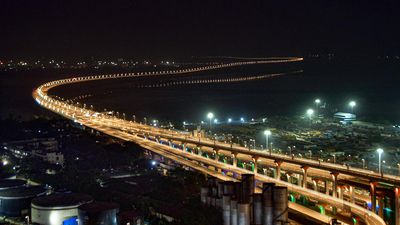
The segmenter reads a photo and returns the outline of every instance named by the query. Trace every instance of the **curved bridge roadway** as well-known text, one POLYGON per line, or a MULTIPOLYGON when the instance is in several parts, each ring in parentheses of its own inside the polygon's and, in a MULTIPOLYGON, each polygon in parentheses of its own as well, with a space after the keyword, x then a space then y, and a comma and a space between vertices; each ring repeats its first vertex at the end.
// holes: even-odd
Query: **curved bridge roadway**
MULTIPOLYGON (((112 136, 125 140, 135 142, 144 147, 184 165, 198 170, 224 180, 234 180, 236 179, 223 175, 218 170, 230 171, 237 174, 252 173, 251 171, 236 167, 235 160, 240 157, 255 161, 255 166, 261 161, 278 166, 279 171, 281 166, 285 165, 292 169, 299 169, 303 171, 304 178, 307 184, 307 170, 322 171, 333 177, 332 189, 336 191, 337 176, 340 174, 349 179, 353 177, 361 177, 376 182, 385 182, 400 187, 400 177, 382 175, 366 170, 344 167, 336 164, 320 163, 305 159, 296 159, 277 154, 270 154, 260 151, 251 151, 242 147, 189 136, 185 133, 150 126, 111 117, 84 107, 53 98, 48 95, 48 91, 52 88, 62 85, 99 80, 149 76, 176 75, 239 66, 259 64, 282 63, 298 62, 304 60, 301 58, 266 58, 262 59, 252 59, 252 61, 238 62, 177 70, 100 75, 83 77, 76 77, 48 82, 38 87, 32 94, 38 104, 64 117, 112 136), (176 142, 196 146, 200 149, 210 148, 216 151, 232 153, 233 165, 221 162, 217 159, 204 158, 197 154, 190 153, 172 147, 172 145, 167 145, 152 141, 150 135, 157 140, 163 139, 172 142, 176 142), (203 165, 213 166, 217 171, 211 170, 203 165)), ((386 224, 383 220, 376 214, 351 202, 338 198, 336 194, 332 196, 308 189, 303 185, 301 186, 286 182, 278 178, 272 178, 266 175, 255 172, 256 179, 261 182, 274 182, 287 187, 291 190, 323 202, 328 202, 332 206, 342 209, 346 208, 361 218, 368 224, 386 224)), ((398 191, 396 187, 395 191, 398 200, 398 191)), ((399 205, 397 199, 395 207, 399 205)), ((271 77, 277 75, 271 73, 271 77)), ((269 75, 264 75, 266 79, 269 75)))

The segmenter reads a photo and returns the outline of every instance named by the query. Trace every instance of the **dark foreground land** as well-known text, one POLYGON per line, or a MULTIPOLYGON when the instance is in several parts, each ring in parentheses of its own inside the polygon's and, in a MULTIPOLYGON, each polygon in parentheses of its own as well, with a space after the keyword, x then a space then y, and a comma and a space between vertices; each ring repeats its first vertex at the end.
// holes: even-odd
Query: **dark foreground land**
POLYGON ((30 121, 20 122, 10 119, 0 121, 1 143, 17 140, 40 138, 55 137, 59 145, 59 150, 64 155, 65 165, 58 165, 50 164, 37 157, 29 156, 18 158, 2 147, 0 154, 1 159, 7 159, 8 163, 2 173, 16 173, 18 177, 28 179, 33 182, 50 185, 56 191, 64 192, 68 191, 91 194, 95 200, 119 203, 120 212, 132 212, 143 217, 151 224, 198 224, 204 225, 221 224, 221 216, 219 212, 213 209, 205 207, 200 204, 199 190, 205 181, 204 175, 182 169, 178 167, 169 170, 166 176, 160 169, 160 164, 153 165, 152 160, 145 157, 144 150, 134 144, 119 141, 99 134, 90 130, 83 130, 64 120, 42 118, 38 118, 30 121), (156 216, 157 213, 172 217, 175 221, 169 222, 156 216))

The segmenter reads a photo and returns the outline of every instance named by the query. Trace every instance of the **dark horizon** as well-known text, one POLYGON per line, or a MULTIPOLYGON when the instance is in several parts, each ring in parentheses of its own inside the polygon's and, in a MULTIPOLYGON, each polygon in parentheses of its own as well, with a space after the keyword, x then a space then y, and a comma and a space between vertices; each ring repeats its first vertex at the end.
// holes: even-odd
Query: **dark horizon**
POLYGON ((400 8, 398 2, 390 1, 369 3, 361 2, 329 2, 323 1, 280 3, 259 1, 240 3, 234 1, 217 3, 205 1, 196 4, 187 2, 167 1, 157 2, 153 1, 139 2, 126 0, 109 3, 105 1, 23 1, 5 0, 0 3, 0 18, 2 22, 2 35, 0 35, 0 58, 21 58, 25 59, 54 58, 69 60, 80 58, 112 58, 116 57, 161 59, 166 57, 185 58, 192 56, 225 55, 254 57, 259 56, 325 54, 330 53, 340 56, 350 55, 355 56, 400 55, 400 32, 397 26, 399 21, 397 13, 400 8))

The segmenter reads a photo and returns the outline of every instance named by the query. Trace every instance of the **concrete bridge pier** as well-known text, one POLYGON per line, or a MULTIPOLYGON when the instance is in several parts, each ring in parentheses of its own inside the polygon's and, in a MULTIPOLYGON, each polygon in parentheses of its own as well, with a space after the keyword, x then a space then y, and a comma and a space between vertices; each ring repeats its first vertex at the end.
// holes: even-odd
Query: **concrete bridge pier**
POLYGON ((230 221, 230 225, 238 225, 238 211, 237 206, 238 204, 236 199, 232 199, 231 202, 231 206, 230 208, 231 212, 230 217, 231 215, 230 221))
POLYGON ((169 147, 173 147, 173 144, 171 140, 168 140, 169 147))
POLYGON ((219 162, 219 151, 218 150, 214 150, 214 158, 216 162, 219 162))
POLYGON ((344 195, 344 191, 345 187, 341 186, 339 186, 338 189, 339 199, 343 200, 344 195))
POLYGON ((314 179, 312 180, 313 182, 313 189, 314 191, 318 191, 318 179, 314 179))
POLYGON ((284 175, 286 175, 287 182, 289 183, 293 183, 293 178, 292 180, 293 174, 292 172, 288 172, 284 175))
POLYGON ((324 184, 325 189, 325 193, 326 195, 330 195, 328 184, 328 182, 330 181, 326 180, 324 182, 325 186, 324 184))
POLYGON ((250 204, 248 203, 238 203, 237 206, 237 220, 238 220, 237 224, 240 225, 250 225, 250 214, 251 216, 250 204))
POLYGON ((186 145, 186 143, 182 143, 182 150, 183 152, 187 152, 186 145))
POLYGON ((275 178, 279 180, 280 180, 281 172, 281 167, 282 161, 275 161, 276 170, 275 173, 275 178))
POLYGON ((275 184, 273 183, 264 183, 263 186, 262 198, 263 203, 262 208, 263 206, 263 215, 262 220, 263 224, 273 224, 273 190, 275 186, 275 184))
POLYGON ((378 197, 378 203, 379 207, 378 214, 381 218, 383 218, 383 214, 384 202, 384 196, 380 195, 378 197))
POLYGON ((355 196, 354 193, 355 195, 355 190, 353 189, 356 189, 352 186, 349 186, 350 197, 350 201, 351 203, 355 203, 355 196))
POLYGON ((258 157, 252 157, 253 162, 254 166, 254 172, 253 170, 254 174, 256 174, 258 173, 258 162, 257 164, 258 157))
POLYGON ((197 146, 197 154, 200 156, 202 156, 202 151, 200 146, 197 146))
POLYGON ((331 173, 332 179, 332 196, 336 198, 337 196, 337 178, 339 174, 338 172, 333 172, 331 173))
POLYGON ((223 219, 224 225, 230 225, 231 223, 231 196, 229 195, 223 195, 222 201, 223 215, 223 219))
POLYGON ((308 166, 302 166, 301 168, 303 173, 303 177, 302 186, 303 188, 307 188, 307 176, 308 178, 307 172, 309 168, 308 166))
POLYGON ((234 168, 235 167, 237 167, 237 153, 232 153, 232 159, 234 168))
POLYGON ((376 189, 377 183, 375 182, 370 182, 370 187, 371 203, 371 211, 375 213, 376 213, 376 189))
POLYGON ((297 181, 297 185, 300 186, 301 186, 301 183, 300 174, 296 174, 297 181))

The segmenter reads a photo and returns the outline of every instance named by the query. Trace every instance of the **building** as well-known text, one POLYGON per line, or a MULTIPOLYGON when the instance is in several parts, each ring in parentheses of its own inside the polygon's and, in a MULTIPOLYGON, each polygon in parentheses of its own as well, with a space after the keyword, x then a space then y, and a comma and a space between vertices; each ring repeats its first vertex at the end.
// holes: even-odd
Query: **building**
POLYGON ((38 152, 34 152, 33 156, 35 156, 41 158, 42 158, 42 160, 47 162, 51 164, 62 165, 64 164, 64 155, 60 152, 47 152, 43 154, 42 154, 38 152))
POLYGON ((22 216, 29 215, 31 200, 38 196, 45 195, 47 191, 42 185, 34 186, 27 186, 25 182, 20 180, 4 180, 0 182, 0 216, 13 217, 18 217, 22 216))
POLYGON ((5 190, 12 188, 22 187, 26 185, 26 181, 25 180, 15 179, 2 179, 4 180, 0 180, 0 191, 5 190))
POLYGON ((15 157, 20 158, 28 157, 33 155, 40 156, 46 155, 46 153, 51 153, 60 151, 59 150, 59 145, 58 141, 54 138, 33 138, 35 139, 31 139, 15 141, 6 142, 2 143, 3 147, 3 149, 8 151, 12 153, 15 157))
POLYGON ((90 195, 73 193, 71 194, 55 194, 34 198, 31 203, 31 219, 32 223, 36 223, 42 225, 78 225, 78 219, 79 215, 78 211, 78 207, 84 204, 92 202, 93 198, 90 195))
POLYGON ((354 121, 356 120, 356 116, 355 114, 340 112, 338 112, 334 114, 334 118, 342 122, 349 122, 354 121))
POLYGON ((99 225, 118 225, 117 214, 119 211, 119 207, 117 204, 108 202, 93 202, 91 203, 85 204, 78 207, 79 220, 79 224, 82 225, 90 225, 94 224, 99 225))
POLYGON ((144 218, 140 214, 133 210, 129 211, 126 211, 119 213, 119 221, 121 225, 123 224, 123 225, 127 224, 134 225, 144 225, 144 218))

